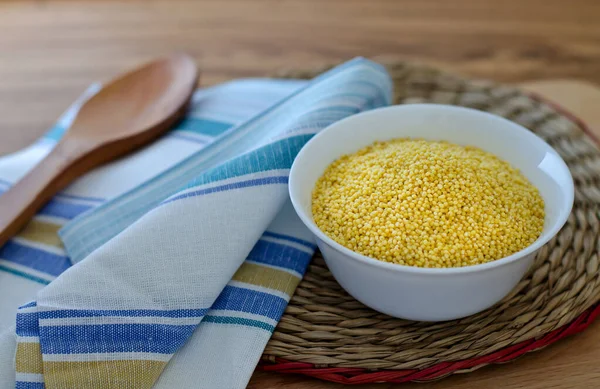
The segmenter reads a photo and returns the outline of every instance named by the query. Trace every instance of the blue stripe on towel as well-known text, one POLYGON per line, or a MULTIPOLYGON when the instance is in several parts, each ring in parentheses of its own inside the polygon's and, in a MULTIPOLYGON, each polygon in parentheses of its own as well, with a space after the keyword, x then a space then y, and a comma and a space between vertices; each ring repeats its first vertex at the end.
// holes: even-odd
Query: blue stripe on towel
POLYGON ((161 317, 178 318, 201 317, 205 315, 208 309, 183 309, 169 310, 147 309, 110 310, 84 310, 68 309, 64 310, 41 311, 39 314, 40 319, 71 318, 80 317, 101 317, 108 316, 131 317, 161 317))
POLYGON ((247 260, 268 265, 280 267, 295 271, 301 274, 303 274, 313 255, 302 250, 282 244, 261 240, 259 240, 248 255, 247 260))
POLYGON ((184 119, 175 127, 174 131, 184 131, 196 133, 213 137, 217 137, 227 130, 232 127, 232 124, 223 122, 216 121, 208 119, 200 118, 189 117, 184 119))
POLYGON ((40 326, 40 337, 44 354, 69 354, 92 353, 139 352, 171 354, 178 350, 198 326, 194 325, 136 324, 135 324, 72 325, 46 326, 40 326), (44 339, 61 340, 61 341, 44 342, 44 339))
POLYGON ((67 128, 59 124, 56 124, 49 130, 44 134, 44 138, 58 142, 64 134, 66 132, 67 128))
POLYGON ((39 336, 39 331, 38 312, 29 312, 23 313, 17 312, 16 321, 16 334, 20 336, 39 336))
POLYGON ((282 169, 289 169, 291 166, 295 157, 299 151, 313 135, 298 135, 271 143, 235 158, 203 174, 188 184, 187 188, 203 185, 214 182, 259 172, 282 169))
POLYGON ((11 240, 6 243, 0 250, 0 258, 13 263, 28 267, 35 270, 49 274, 53 276, 57 276, 70 267, 71 264, 68 257, 51 253, 47 251, 42 250, 21 244, 11 240))
POLYGON ((223 290, 211 308, 215 310, 228 310, 255 314, 264 316, 275 320, 279 320, 287 303, 283 298, 270 294, 258 291, 227 285, 223 290))
POLYGON ((81 214, 94 207, 88 205, 72 203, 55 199, 47 203, 39 212, 39 214, 44 215, 64 218, 68 219, 72 219, 81 214))
POLYGON ((43 389, 45 388, 44 383, 37 382, 33 382, 17 381, 15 387, 15 389, 43 389))
POLYGON ((288 176, 274 176, 272 177, 267 177, 259 179, 255 179, 233 183, 186 193, 174 197, 163 202, 162 204, 166 204, 177 200, 200 196, 212 193, 222 192, 235 189, 276 184, 288 184, 288 176))

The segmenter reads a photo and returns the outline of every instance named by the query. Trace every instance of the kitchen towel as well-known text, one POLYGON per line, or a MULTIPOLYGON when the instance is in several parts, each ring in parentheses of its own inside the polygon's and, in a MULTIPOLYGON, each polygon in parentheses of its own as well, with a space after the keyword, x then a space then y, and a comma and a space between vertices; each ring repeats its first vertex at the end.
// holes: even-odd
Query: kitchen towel
MULTIPOLYGON (((0 286, 3 292, 0 315, 0 363, 11 353, 15 361, 12 371, 0 366, 0 386, 23 388, 244 388, 269 338, 310 259, 315 247, 312 237, 297 218, 288 201, 287 180, 290 166, 301 147, 319 130, 336 121, 362 111, 391 104, 392 84, 383 66, 364 59, 355 59, 310 81, 245 80, 197 91, 190 114, 172 132, 142 151, 93 172, 79 180, 47 205, 24 231, 0 249, 0 286), (15 305, 21 304, 14 321, 15 305), (63 244, 55 237, 58 230, 63 244)), ((0 177, 8 186, 51 148, 72 116, 72 112, 43 140, 20 153, 0 160, 0 177)))

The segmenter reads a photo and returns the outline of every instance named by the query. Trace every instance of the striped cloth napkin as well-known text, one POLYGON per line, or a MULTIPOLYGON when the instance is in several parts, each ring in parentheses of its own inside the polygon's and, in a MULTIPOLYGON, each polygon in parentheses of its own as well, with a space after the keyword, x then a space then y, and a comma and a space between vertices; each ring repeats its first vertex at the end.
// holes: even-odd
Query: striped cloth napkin
MULTIPOLYGON (((296 216, 287 198, 288 171, 298 151, 316 132, 334 122, 355 113, 390 104, 392 82, 382 66, 359 57, 308 82, 260 79, 240 80, 195 92, 190 115, 165 137, 135 154, 89 173, 53 199, 20 234, 0 249, 0 388, 245 388, 268 340, 304 272, 315 249, 313 238, 296 216)), ((6 188, 48 153, 70 123, 79 105, 98 89, 93 85, 44 138, 23 151, 0 159, 0 188, 6 188)))

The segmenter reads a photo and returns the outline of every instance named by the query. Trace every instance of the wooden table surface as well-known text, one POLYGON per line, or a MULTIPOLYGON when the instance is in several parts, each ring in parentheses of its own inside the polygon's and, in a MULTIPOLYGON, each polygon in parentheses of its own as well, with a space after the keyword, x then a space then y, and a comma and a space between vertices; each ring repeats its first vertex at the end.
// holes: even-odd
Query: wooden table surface
MULTIPOLYGON (((206 85, 236 77, 265 75, 282 68, 307 67, 349 59, 355 56, 404 58, 430 63, 467 75, 514 83, 534 80, 573 79, 600 84, 600 1, 594 0, 338 0, 200 0, 193 1, 157 0, 112 2, 97 0, 49 1, 0 1, 0 154, 16 150, 28 144, 48 128, 64 108, 91 82, 106 79, 125 69, 172 51, 187 51, 195 57, 203 73, 201 82, 206 85)), ((591 388, 600 386, 600 324, 596 323, 585 332, 510 364, 485 368, 474 373, 448 378, 435 383, 396 385, 381 384, 362 387, 385 389, 395 387, 428 389, 557 388, 591 388)), ((551 96, 600 127, 600 90, 583 83, 553 81, 528 85, 551 96)), ((257 372, 250 383, 249 388, 333 389, 341 386, 307 378, 257 372)))

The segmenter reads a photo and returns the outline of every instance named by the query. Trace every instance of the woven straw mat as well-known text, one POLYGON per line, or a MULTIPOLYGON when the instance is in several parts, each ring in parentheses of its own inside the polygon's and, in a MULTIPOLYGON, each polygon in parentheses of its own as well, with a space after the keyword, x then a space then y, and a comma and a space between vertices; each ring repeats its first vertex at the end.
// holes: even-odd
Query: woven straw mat
MULTIPOLYGON (((465 106, 487 111, 510 119, 532 130, 556 149, 568 164, 576 183, 574 208, 566 224, 559 234, 541 249, 532 268, 514 290, 498 304, 483 312, 460 320, 432 323, 407 321, 390 317, 367 308, 345 292, 333 278, 319 252, 314 258, 264 352, 263 361, 268 363, 283 359, 289 361, 311 363, 317 368, 407 369, 424 369, 442 362, 452 362, 483 356, 530 339, 538 338, 569 323, 600 300, 599 260, 600 151, 581 128, 551 107, 510 86, 497 85, 490 82, 472 81, 419 65, 399 62, 386 65, 395 82, 395 104, 429 102, 465 106)), ((315 71, 288 72, 277 76, 295 78, 311 78, 326 69, 315 71)))

